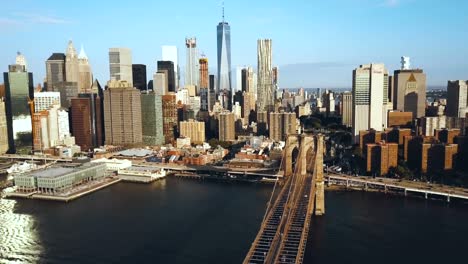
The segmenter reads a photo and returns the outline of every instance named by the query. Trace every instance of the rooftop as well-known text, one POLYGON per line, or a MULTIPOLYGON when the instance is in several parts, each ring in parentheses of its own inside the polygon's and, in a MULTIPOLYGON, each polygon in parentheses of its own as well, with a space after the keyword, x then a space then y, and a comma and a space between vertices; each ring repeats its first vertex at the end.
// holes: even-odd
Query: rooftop
POLYGON ((54 167, 44 170, 37 171, 30 174, 30 176, 36 177, 47 178, 54 178, 62 176, 70 173, 74 171, 74 169, 73 168, 57 167, 54 167))
POLYGON ((152 150, 142 149, 130 149, 122 151, 121 151, 116 155, 127 156, 131 156, 144 157, 153 154, 153 152, 152 150))

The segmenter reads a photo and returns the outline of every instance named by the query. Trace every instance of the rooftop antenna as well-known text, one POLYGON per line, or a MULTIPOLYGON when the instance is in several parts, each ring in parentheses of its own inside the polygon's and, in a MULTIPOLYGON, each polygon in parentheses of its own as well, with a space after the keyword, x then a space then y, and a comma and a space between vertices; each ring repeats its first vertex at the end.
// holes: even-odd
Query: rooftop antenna
POLYGON ((224 7, 224 0, 222 3, 222 22, 224 23, 225 22, 224 7))

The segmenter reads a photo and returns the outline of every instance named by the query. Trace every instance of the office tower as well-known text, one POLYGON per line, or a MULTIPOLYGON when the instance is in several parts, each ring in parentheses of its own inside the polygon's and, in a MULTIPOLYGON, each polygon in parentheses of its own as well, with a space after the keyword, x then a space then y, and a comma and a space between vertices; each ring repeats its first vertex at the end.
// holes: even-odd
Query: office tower
POLYGON ((272 80, 275 92, 276 92, 277 88, 278 88, 278 84, 279 70, 277 66, 276 66, 272 68, 272 80))
POLYGON ((161 145, 165 144, 165 140, 163 132, 163 110, 162 95, 157 94, 154 92, 143 92, 141 95, 141 105, 142 129, 143 143, 146 145, 161 145))
POLYGON ((206 57, 202 57, 199 61, 200 71, 200 79, 199 88, 209 88, 209 81, 208 64, 208 60, 206 57))
POLYGON ((94 148, 95 147, 99 147, 104 145, 104 140, 103 136, 104 132, 104 122, 102 115, 103 101, 99 94, 93 93, 83 93, 71 99, 71 111, 72 133, 75 137, 76 144, 86 151, 94 148))
POLYGON ((171 92, 162 96, 162 102, 163 124, 163 132, 165 139, 165 144, 172 144, 175 139, 175 134, 177 131, 178 120, 177 119, 177 110, 176 95, 171 92))
POLYGON ((32 144, 32 122, 31 115, 33 110, 32 107, 32 103, 34 99, 33 80, 33 74, 26 71, 25 66, 23 65, 9 65, 9 71, 4 73, 5 91, 5 103, 8 133, 9 145, 8 153, 16 153, 16 145, 27 146, 32 144))
POLYGON ((168 91, 171 92, 176 92, 176 88, 175 84, 176 82, 174 70, 174 62, 170 61, 159 61, 158 60, 157 65, 158 72, 165 72, 166 74, 168 91))
POLYGON ((352 127, 353 109, 353 99, 352 92, 344 92, 342 95, 342 109, 342 124, 346 126, 347 127, 352 127))
POLYGON ((219 114, 219 140, 222 141, 234 141, 235 139, 235 114, 228 111, 224 111, 219 114))
POLYGON ((271 111, 273 110, 275 94, 273 90, 272 75, 272 43, 271 39, 262 39, 257 41, 257 46, 258 69, 257 96, 257 111, 271 111))
POLYGON ((233 92, 234 94, 238 91, 244 91, 242 90, 243 78, 243 72, 245 69, 245 68, 241 66, 237 66, 236 69, 236 85, 234 90, 233 88, 233 92))
POLYGON ((180 70, 178 62, 178 51, 176 46, 162 46, 162 60, 165 61, 172 61, 174 64, 174 70, 175 82, 174 91, 178 90, 180 78, 180 70))
POLYGON ((186 63, 185 82, 185 86, 190 85, 197 86, 198 84, 199 76, 199 57, 196 38, 187 38, 185 39, 186 47, 186 63))
POLYGON ((205 134, 205 124, 204 122, 200 122, 192 119, 187 120, 189 121, 184 121, 180 122, 180 136, 182 137, 186 137, 190 138, 192 143, 197 144, 202 144, 206 141, 205 134))
POLYGON ((224 90, 228 91, 231 96, 233 93, 232 89, 231 68, 231 42, 230 25, 225 21, 224 16, 224 5, 223 8, 222 20, 217 26, 217 81, 218 81, 217 88, 217 93, 224 90))
POLYGON ((396 70, 390 84, 390 89, 393 84, 393 108, 396 110, 413 113, 413 119, 425 116, 426 96, 426 76, 422 69, 410 69, 409 61, 409 57, 402 57, 402 64, 400 70, 396 70))
POLYGON ((243 102, 242 109, 244 121, 244 124, 249 125, 249 118, 251 111, 254 111, 255 109, 255 97, 253 93, 247 92, 243 92, 243 102))
POLYGON ((358 143, 359 137, 359 131, 364 130, 374 129, 377 131, 383 131, 387 124, 388 100, 388 72, 383 64, 366 64, 356 68, 353 72, 353 128, 354 142, 358 143))
POLYGON ((210 95, 211 91, 209 87, 210 87, 210 78, 208 70, 208 59, 204 57, 200 58, 199 62, 200 68, 200 83, 199 87, 200 103, 200 110, 203 111, 209 111, 210 102, 211 98, 210 95))
POLYGON ((104 108, 105 140, 107 145, 127 145, 142 144, 142 130, 141 107, 140 91, 131 86, 129 82, 120 80, 120 81, 112 80, 108 82, 108 89, 104 91, 104 108))
POLYGON ((34 112, 38 112, 49 109, 51 106, 56 104, 61 105, 60 93, 58 92, 34 92, 34 112))
POLYGON ((65 59, 65 78, 67 82, 77 83, 76 84, 77 87, 80 87, 79 80, 80 79, 79 64, 78 55, 72 41, 70 40, 67 47, 65 59))
POLYGON ((167 71, 159 71, 153 74, 153 91, 158 95, 164 95, 168 93, 168 89, 167 74, 166 76, 167 71))
POLYGON ((242 108, 240 103, 238 102, 240 101, 236 101, 233 106, 232 114, 233 112, 235 116, 235 121, 240 120, 238 119, 242 119, 242 108))
POLYGON ((0 154, 4 154, 8 151, 9 147, 8 132, 5 103, 3 97, 1 97, 0 100, 0 154))
POLYGON ((189 118, 195 119, 199 119, 199 113, 201 109, 201 100, 200 96, 190 96, 188 101, 188 105, 190 110, 193 115, 189 118))
POLYGON ((93 83, 93 76, 91 66, 90 66, 88 58, 84 50, 83 46, 82 46, 78 57, 79 65, 79 93, 82 93, 89 92, 93 83))
POLYGON ((49 142, 49 137, 48 133, 49 133, 47 122, 48 123, 48 110, 44 110, 40 112, 33 113, 32 117, 33 137, 33 149, 36 151, 41 151, 41 152, 45 149, 51 148, 50 147, 49 142))
POLYGON ((43 151, 59 145, 65 145, 70 146, 75 144, 75 138, 70 135, 68 111, 60 108, 60 105, 56 104, 47 109, 33 114, 33 126, 34 130, 33 135, 33 146, 35 151, 43 151))
POLYGON ((201 88, 200 91, 200 110, 205 112, 209 110, 209 89, 205 88, 201 88))
POLYGON ((47 91, 57 91, 56 86, 66 81, 65 60, 66 57, 64 53, 54 53, 47 59, 46 64, 46 73, 47 87, 47 91))
POLYGON ((446 115, 452 117, 465 117, 468 112, 468 81, 458 80, 456 81, 448 81, 447 90, 447 98, 446 115))
POLYGON ((133 82, 132 71, 132 54, 130 49, 126 48, 109 48, 109 62, 110 76, 110 80, 119 80, 126 81, 131 87, 133 82))
POLYGON ((132 64, 132 70, 133 86, 141 91, 146 91, 147 89, 147 80, 146 65, 142 64, 132 64))
MULTIPOLYGON (((334 93, 326 89, 322 96, 322 100, 323 106, 326 110, 326 114, 329 115, 335 112, 335 102, 334 93)), ((305 98, 304 99, 305 101, 305 98)))
POLYGON ((60 93, 61 106, 65 108, 69 108, 71 105, 71 99, 77 96, 79 92, 78 87, 76 82, 61 82, 63 83, 58 83, 53 90, 60 93))
POLYGON ((243 68, 241 71, 241 75, 240 90, 244 92, 249 91, 249 72, 247 68, 243 68))
POLYGON ((271 140, 280 141, 285 141, 288 135, 296 133, 296 114, 293 112, 271 112, 269 120, 269 132, 271 140))
POLYGON ((216 84, 215 75, 209 75, 209 92, 208 107, 208 111, 213 111, 213 107, 216 102, 217 93, 216 92, 216 84))

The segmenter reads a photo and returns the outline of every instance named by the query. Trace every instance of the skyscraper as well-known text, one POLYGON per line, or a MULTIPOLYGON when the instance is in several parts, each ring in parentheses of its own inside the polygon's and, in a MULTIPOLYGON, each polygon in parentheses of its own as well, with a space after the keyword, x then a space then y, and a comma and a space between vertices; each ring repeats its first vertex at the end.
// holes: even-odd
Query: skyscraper
POLYGON ((157 63, 157 67, 158 71, 167 71, 166 74, 167 82, 168 92, 175 92, 176 90, 175 82, 176 83, 175 77, 174 66, 174 62, 170 61, 158 61, 157 63))
POLYGON ((287 136, 296 132, 296 114, 293 112, 270 112, 269 125, 269 130, 270 138, 276 141, 282 141, 286 140, 287 136))
POLYGON ((53 53, 46 61, 46 71, 47 91, 57 91, 57 86, 61 84, 66 81, 65 60, 66 57, 64 53, 53 53))
POLYGON ((205 134, 205 122, 201 122, 191 119, 187 120, 189 121, 181 121, 180 124, 180 136, 186 137, 190 138, 192 143, 197 144, 202 144, 206 141, 205 134))
POLYGON ((209 82, 208 63, 208 59, 205 57, 203 57, 199 59, 200 71, 200 79, 199 88, 209 88, 209 82))
POLYGON ((196 38, 187 38, 185 39, 186 47, 186 63, 185 82, 185 86, 191 85, 196 86, 198 86, 199 76, 199 57, 196 38))
POLYGON ((236 84, 235 88, 233 92, 234 94, 238 91, 242 91, 243 71, 245 68, 241 66, 237 66, 236 69, 236 84))
POLYGON ((126 48, 109 48, 109 58, 110 80, 121 80, 126 81, 132 86, 133 79, 132 74, 132 54, 130 49, 126 48))
POLYGON ((235 114, 228 111, 224 111, 219 114, 219 140, 222 141, 231 141, 235 140, 235 114))
POLYGON ((209 80, 208 63, 208 59, 204 57, 200 58, 199 62, 200 68, 200 79, 199 92, 201 103, 201 107, 199 108, 203 111, 208 111, 210 103, 210 97, 209 80))
POLYGON ((3 98, 0 98, 0 154, 5 154, 8 150, 9 146, 8 142, 8 130, 5 107, 5 103, 3 98))
POLYGON ((353 71, 353 82, 352 86, 353 90, 353 128, 354 142, 358 142, 359 138, 359 131, 363 130, 374 129, 377 131, 383 131, 387 123, 388 101, 388 72, 383 64, 368 64, 360 66, 353 71))
POLYGON ((141 91, 143 91, 147 90, 147 80, 146 65, 142 64, 132 64, 132 70, 133 86, 141 91))
POLYGON ((153 76, 153 91, 158 95, 164 95, 168 93, 167 75, 167 71, 157 71, 153 76))
POLYGON ((225 21, 224 16, 224 5, 223 7, 222 21, 217 25, 217 71, 218 69, 217 76, 218 83, 217 88, 217 93, 224 90, 229 92, 232 97, 233 91, 232 92, 231 65, 231 42, 230 25, 225 21))
POLYGON ((34 92, 34 112, 39 112, 45 110, 46 110, 52 106, 52 105, 56 104, 60 105, 61 104, 60 93, 58 92, 34 92))
POLYGON ((165 142, 163 131, 163 122, 162 95, 159 95, 154 92, 143 92, 141 95, 141 114, 143 126, 142 127, 143 143, 147 145, 163 145, 165 142))
POLYGON ((401 69, 395 71, 392 83, 394 87, 393 98, 393 109, 413 113, 413 118, 419 118, 425 116, 426 92, 426 76, 422 69, 410 69, 409 58, 407 57, 402 57, 402 62, 401 69))
POLYGON ((447 102, 446 115, 452 117, 465 117, 468 112, 468 81, 458 80, 456 81, 448 81, 447 90, 447 102))
POLYGON ((165 61, 172 61, 174 64, 175 85, 175 87, 174 91, 178 89, 179 85, 180 77, 180 70, 178 62, 178 51, 176 46, 162 46, 162 60, 165 61))
POLYGON ((351 92, 344 92, 342 95, 342 108, 341 106, 342 112, 342 124, 348 127, 352 127, 353 109, 353 101, 352 99, 353 97, 351 92))
POLYGON ((93 83, 93 76, 91 66, 90 66, 88 58, 84 50, 83 46, 82 46, 78 57, 79 65, 79 91, 80 93, 89 92, 93 83))
POLYGON ((32 146, 32 122, 31 115, 32 115, 30 102, 31 104, 34 99, 33 77, 32 73, 27 72, 24 65, 13 64, 15 65, 9 65, 9 71, 4 73, 5 91, 5 108, 9 145, 8 153, 16 153, 17 144, 24 146, 32 146))
POLYGON ((272 60, 272 39, 260 39, 257 43, 258 72, 257 95, 257 111, 266 111, 271 112, 274 107, 274 103, 275 93, 273 89, 272 60))
POLYGON ((65 61, 65 78, 67 82, 77 83, 76 84, 77 87, 80 87, 79 80, 80 80, 79 65, 78 55, 72 41, 70 40, 67 47, 65 61))
POLYGON ((172 143, 175 139, 175 135, 177 128, 178 121, 177 118, 177 109, 176 96, 173 92, 162 96, 163 127, 163 132, 165 139, 165 143, 168 144, 172 143))
POLYGON ((140 91, 131 86, 127 81, 117 81, 113 80, 108 82, 108 89, 104 91, 104 110, 105 140, 107 145, 127 145, 142 144, 142 127, 140 91))
POLYGON ((84 151, 104 145, 103 135, 104 133, 104 123, 102 119, 102 106, 103 102, 101 97, 95 93, 83 93, 71 99, 71 110, 72 132, 75 137, 76 144, 80 146, 84 151))

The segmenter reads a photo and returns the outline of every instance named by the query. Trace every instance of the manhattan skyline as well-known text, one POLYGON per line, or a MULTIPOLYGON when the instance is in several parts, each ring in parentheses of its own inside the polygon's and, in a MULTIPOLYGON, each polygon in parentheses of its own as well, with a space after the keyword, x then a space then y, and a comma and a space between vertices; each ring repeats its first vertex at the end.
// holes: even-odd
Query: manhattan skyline
MULTIPOLYGON (((390 71, 399 69, 399 59, 401 55, 411 56, 414 68, 423 68, 428 75, 427 86, 446 86, 447 80, 463 79, 468 69, 468 63, 460 54, 467 53, 466 39, 468 18, 456 13, 468 7, 468 3, 413 0, 365 0, 337 1, 326 2, 302 1, 274 2, 266 6, 266 1, 225 1, 225 18, 231 26, 232 67, 250 65, 256 68, 256 42, 258 38, 270 38, 274 40, 273 61, 280 69, 279 88, 315 87, 332 88, 350 88, 352 76, 350 70, 365 62, 384 63, 390 71)), ((185 37, 193 36, 197 38, 199 50, 212 61, 216 61, 216 26, 222 18, 222 1, 207 1, 200 4, 189 2, 182 5, 175 3, 154 3, 146 0, 133 5, 118 1, 112 6, 84 0, 78 8, 70 8, 66 2, 44 1, 39 2, 28 0, 21 3, 7 2, 2 4, 3 13, 0 17, 0 33, 6 38, 0 45, 0 59, 6 65, 14 63, 16 51, 21 51, 27 59, 29 71, 34 72, 35 84, 42 83, 45 73, 45 61, 53 52, 65 52, 69 40, 73 40, 76 47, 84 46, 95 76, 103 84, 109 79, 108 58, 108 49, 112 47, 125 47, 132 50, 133 62, 147 65, 149 77, 156 69, 156 61, 161 59, 161 45, 177 45, 180 59, 185 57, 184 41, 185 37)), ((216 74, 216 66, 213 62, 210 66, 210 73, 216 74)))

